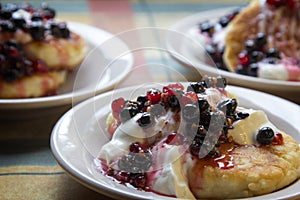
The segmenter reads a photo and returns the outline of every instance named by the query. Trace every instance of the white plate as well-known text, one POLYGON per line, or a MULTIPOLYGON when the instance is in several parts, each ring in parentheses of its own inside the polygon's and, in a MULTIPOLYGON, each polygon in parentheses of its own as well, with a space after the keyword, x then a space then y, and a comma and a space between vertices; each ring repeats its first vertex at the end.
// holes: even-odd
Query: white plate
MULTIPOLYGON (((197 27, 199 23, 206 20, 215 21, 219 19, 222 16, 229 13, 237 7, 233 8, 224 8, 213 10, 206 11, 184 18, 176 23, 170 27, 170 29, 179 33, 183 34, 181 38, 176 34, 170 34, 166 39, 166 43, 168 51, 170 52, 173 58, 174 58, 185 66, 191 69, 196 69, 201 72, 202 75, 206 74, 211 76, 215 76, 220 75, 227 78, 229 84, 241 86, 259 90, 277 95, 291 100, 300 103, 300 82, 294 82, 274 80, 265 79, 247 76, 216 69, 216 67, 210 66, 197 57, 194 49, 197 42, 193 41, 189 36, 188 32, 193 28, 197 27)), ((198 44, 199 48, 199 52, 203 51, 203 47, 198 44)))
MULTIPOLYGON (((145 92, 147 88, 156 87, 161 88, 161 85, 150 85, 146 87, 140 86, 121 89, 102 94, 81 103, 74 107, 63 116, 57 123, 52 132, 51 139, 51 149, 60 166, 72 177, 77 181, 86 186, 98 192, 112 197, 125 199, 123 197, 145 199, 175 199, 148 192, 138 191, 124 186, 112 181, 94 170, 93 159, 96 158, 101 148, 108 140, 107 134, 105 130, 105 124, 106 118, 110 110, 110 105, 112 100, 119 97, 130 98, 134 97, 145 92)), ((300 107, 297 105, 283 99, 264 93, 238 87, 228 86, 227 89, 238 96, 239 102, 241 106, 265 110, 270 120, 284 131, 291 134, 300 144, 300 107)), ((281 190, 268 195, 261 196, 249 199, 254 200, 265 199, 263 200, 286 199, 300 195, 299 186, 300 188, 300 181, 297 182, 281 190)))
POLYGON ((133 65, 133 56, 129 53, 123 56, 119 56, 124 52, 128 52, 128 47, 124 42, 111 34, 103 30, 87 25, 75 22, 67 22, 70 29, 84 37, 88 44, 90 49, 89 53, 80 67, 69 75, 66 83, 58 90, 58 94, 54 96, 36 98, 14 99, 0 99, 0 110, 24 109, 41 108, 46 108, 58 106, 62 106, 68 104, 72 105, 72 100, 79 101, 94 94, 98 94, 111 88, 125 77, 130 71, 133 65))

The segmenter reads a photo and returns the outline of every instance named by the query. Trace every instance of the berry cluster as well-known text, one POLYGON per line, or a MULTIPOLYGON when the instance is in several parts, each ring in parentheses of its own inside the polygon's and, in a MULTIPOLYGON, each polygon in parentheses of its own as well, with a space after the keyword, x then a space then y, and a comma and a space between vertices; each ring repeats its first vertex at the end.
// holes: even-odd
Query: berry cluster
POLYGON ((145 190, 147 181, 146 177, 146 173, 147 171, 150 167, 152 163, 152 156, 150 152, 147 148, 143 147, 139 142, 134 142, 136 143, 132 143, 129 147, 129 153, 120 158, 119 159, 117 165, 118 163, 118 169, 109 168, 106 172, 107 175, 112 177, 118 181, 123 184, 129 183, 130 184, 138 189, 142 189, 145 190))
POLYGON ((21 30, 26 33, 29 33, 34 40, 40 40, 44 39, 47 35, 51 35, 56 38, 70 38, 70 32, 68 28, 64 22, 60 22, 58 23, 54 21, 54 18, 56 13, 54 9, 50 8, 47 4, 43 3, 40 9, 35 9, 29 4, 23 4, 19 5, 8 3, 2 6, 0 3, 0 31, 3 33, 14 33, 18 30, 21 30), (25 18, 22 13, 24 11, 30 14, 30 19, 25 18))
POLYGON ((137 121, 140 126, 144 128, 151 126, 154 117, 158 117, 167 112, 165 111, 171 110, 172 112, 179 113, 182 107, 189 103, 198 101, 197 93, 205 92, 205 88, 213 87, 224 88, 227 84, 224 78, 219 77, 214 79, 208 78, 200 82, 194 83, 188 86, 186 93, 184 90, 184 86, 179 83, 170 84, 163 87, 162 91, 158 89, 152 88, 148 90, 145 94, 138 96, 136 101, 126 100, 122 97, 114 100, 111 105, 112 113, 113 116, 119 123, 123 123, 135 116, 138 113, 142 113, 141 117, 137 121))
POLYGON ((263 33, 257 33, 255 38, 254 40, 250 39, 246 41, 244 47, 245 49, 241 52, 240 53, 238 57, 239 59, 239 64, 236 69, 236 73, 257 77, 258 64, 256 63, 261 62, 263 62, 271 64, 275 64, 279 61, 280 57, 280 52, 275 48, 266 49, 267 40, 267 36, 263 33))
POLYGON ((48 67, 43 61, 39 60, 33 61, 33 62, 27 59, 25 55, 21 45, 17 44, 15 41, 11 40, 10 41, 4 42, 0 41, 0 78, 2 78, 7 81, 10 82, 14 81, 23 76, 29 76, 34 74, 35 73, 44 73, 48 71, 48 67))
POLYGON ((180 110, 180 100, 183 95, 183 86, 179 83, 174 84, 170 84, 164 87, 162 91, 153 88, 148 90, 145 95, 138 96, 136 101, 129 100, 125 100, 122 98, 115 99, 112 103, 111 108, 112 106, 112 113, 114 117, 118 122, 123 123, 135 116, 138 113, 142 113, 141 117, 137 121, 140 126, 144 128, 147 128, 152 125, 153 121, 154 121, 154 117, 159 117, 169 109, 175 112, 180 110))
POLYGON ((208 21, 201 22, 199 25, 199 30, 200 28, 201 33, 208 33, 209 36, 212 37, 215 31, 215 27, 217 24, 221 25, 222 28, 225 28, 234 18, 240 11, 241 10, 237 9, 232 12, 232 13, 222 16, 217 23, 218 24, 211 23, 208 21))
MULTIPOLYGON (((216 24, 208 21, 205 21, 199 24, 199 29, 201 33, 205 33, 211 38, 212 38, 215 32, 216 25, 217 26, 221 26, 221 28, 225 28, 234 18, 240 11, 238 8, 237 10, 235 10, 231 13, 221 17, 219 20, 216 24)), ((221 47, 213 42, 210 42, 212 43, 206 45, 205 48, 206 51, 210 57, 214 62, 216 64, 217 68, 228 71, 227 67, 226 67, 222 57, 224 52, 224 47, 221 47)))
MULTIPOLYGON (((209 156, 213 157, 219 155, 219 150, 218 148, 222 142, 228 142, 228 138, 227 136, 228 130, 233 128, 232 123, 237 120, 243 119, 249 116, 249 114, 241 112, 236 112, 237 102, 235 99, 228 99, 218 103, 216 108, 211 107, 206 99, 200 97, 197 101, 189 104, 186 104, 182 110, 182 118, 186 121, 185 132, 186 137, 187 141, 191 142, 190 149, 191 154, 198 157, 202 157, 209 156)), ((190 88, 199 88, 199 83, 191 83, 190 88)), ((197 94, 204 92, 196 89, 197 94)))

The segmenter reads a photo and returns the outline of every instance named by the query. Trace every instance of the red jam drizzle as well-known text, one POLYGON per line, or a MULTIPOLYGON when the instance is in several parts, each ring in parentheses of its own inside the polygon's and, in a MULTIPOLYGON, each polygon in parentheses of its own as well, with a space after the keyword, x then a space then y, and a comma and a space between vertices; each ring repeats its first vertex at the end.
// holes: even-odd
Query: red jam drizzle
POLYGON ((233 151, 235 147, 234 143, 222 143, 220 146, 220 156, 211 158, 205 158, 200 160, 200 162, 203 162, 203 167, 209 166, 221 168, 219 169, 229 169, 234 167, 232 152, 233 151))
POLYGON ((232 153, 236 146, 233 142, 231 143, 224 143, 220 144, 220 156, 218 157, 206 157, 201 159, 195 158, 198 159, 192 170, 193 172, 193 176, 190 176, 189 179, 191 184, 200 189, 202 188, 203 184, 204 169, 209 166, 214 168, 225 169, 230 169, 234 167, 234 163, 232 153))
POLYGON ((230 169, 234 167, 232 152, 233 151, 235 147, 234 143, 224 143, 220 145, 220 156, 216 157, 207 157, 197 160, 197 161, 194 167, 196 170, 202 174, 204 169, 205 168, 209 166, 216 168, 216 167, 222 169, 230 169))
POLYGON ((272 144, 275 145, 281 145, 285 142, 283 142, 283 137, 281 133, 276 133, 273 139, 272 144))

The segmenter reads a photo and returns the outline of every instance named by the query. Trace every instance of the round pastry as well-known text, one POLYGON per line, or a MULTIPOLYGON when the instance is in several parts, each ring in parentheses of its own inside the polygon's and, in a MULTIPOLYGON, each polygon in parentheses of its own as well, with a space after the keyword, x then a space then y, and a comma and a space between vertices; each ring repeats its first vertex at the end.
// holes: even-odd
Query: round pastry
POLYGON ((66 23, 55 20, 55 11, 46 4, 42 4, 41 8, 35 9, 29 4, 15 5, 17 4, 8 3, 4 5, 0 4, 0 98, 22 98, 46 96, 52 94, 65 82, 68 73, 81 64, 87 52, 87 46, 83 38, 79 35, 69 30, 66 23))
POLYGON ((247 7, 229 24, 225 42, 226 47, 223 58, 229 70, 241 74, 279 80, 300 81, 300 37, 299 30, 300 25, 299 16, 299 12, 300 2, 296 0, 280 0, 276 1, 270 0, 263 1, 257 0, 253 0, 248 7, 247 7))
POLYGON ((189 32, 191 37, 205 47, 205 51, 199 51, 199 44, 193 47, 197 57, 207 63, 220 69, 244 75, 269 79, 291 81, 300 81, 300 64, 299 42, 300 38, 299 33, 299 14, 298 9, 300 6, 300 2, 296 0, 254 0, 245 8, 234 10, 230 13, 220 17, 217 22, 211 21, 203 21, 196 27, 191 28, 189 32))
POLYGON ((122 184, 139 189, 182 199, 219 199, 252 197, 270 193, 281 189, 291 184, 300 177, 300 148, 298 143, 289 135, 283 132, 270 122, 266 114, 262 111, 240 107, 236 98, 225 90, 226 82, 223 78, 206 78, 199 82, 190 83, 186 89, 179 83, 165 85, 162 90, 154 88, 150 89, 133 100, 126 100, 121 97, 111 103, 112 112, 107 119, 107 130, 112 136, 111 140, 102 147, 95 161, 99 170, 105 175, 122 184))
POLYGON ((299 170, 300 162, 298 157, 300 152, 298 143, 288 135, 282 132, 279 133, 283 138, 284 143, 280 145, 272 145, 265 147, 259 147, 250 145, 232 147, 225 154, 224 158, 219 159, 219 163, 208 160, 207 164, 203 164, 203 161, 197 161, 188 175, 189 179, 189 184, 193 193, 198 198, 204 199, 213 197, 223 199, 231 198, 252 197, 270 193, 279 190, 292 183, 299 177, 299 170), (224 166, 217 164, 222 164, 225 163, 224 166))
POLYGON ((10 40, 6 42, 0 42, 0 98, 16 98, 37 97, 55 94, 56 89, 65 82, 67 75, 67 70, 49 70, 47 64, 41 60, 31 61, 26 57, 21 44, 16 43, 15 41, 10 40))
POLYGON ((72 70, 82 62, 87 52, 87 46, 83 38, 79 35, 69 30, 66 23, 55 20, 55 11, 43 3, 41 8, 35 9, 28 4, 23 4, 19 6, 9 3, 2 6, 0 17, 0 40, 5 41, 14 40, 23 44, 26 55, 32 60, 42 60, 47 64, 50 69, 65 69, 72 70))

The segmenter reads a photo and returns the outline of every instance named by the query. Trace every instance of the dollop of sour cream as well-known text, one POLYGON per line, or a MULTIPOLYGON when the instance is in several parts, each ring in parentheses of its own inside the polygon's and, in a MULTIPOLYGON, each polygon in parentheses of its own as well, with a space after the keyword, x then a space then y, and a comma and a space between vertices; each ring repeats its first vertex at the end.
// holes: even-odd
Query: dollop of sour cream
POLYGON ((269 120, 264 112, 260 110, 246 109, 239 107, 236 109, 250 114, 249 115, 248 117, 242 120, 237 121, 233 124, 234 128, 228 131, 228 135, 232 137, 235 142, 241 145, 259 145, 259 144, 256 139, 256 135, 259 129, 263 127, 269 127, 273 129, 274 131, 278 131, 278 130, 269 120))

